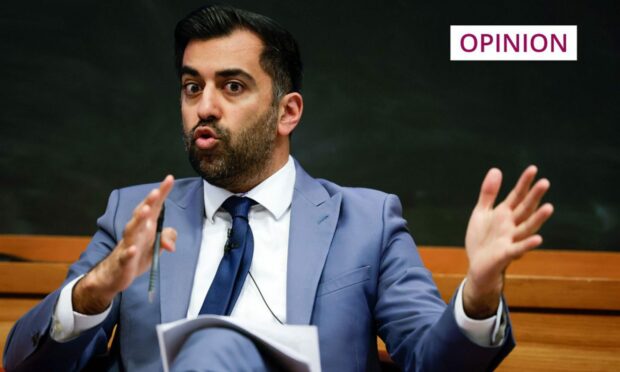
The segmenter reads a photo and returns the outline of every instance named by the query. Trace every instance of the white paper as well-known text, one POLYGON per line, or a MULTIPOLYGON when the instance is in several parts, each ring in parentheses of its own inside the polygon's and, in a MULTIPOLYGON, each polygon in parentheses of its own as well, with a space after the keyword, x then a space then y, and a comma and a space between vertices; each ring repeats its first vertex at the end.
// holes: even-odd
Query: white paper
POLYGON ((320 372, 320 359, 318 341, 318 333, 315 326, 264 324, 245 321, 241 319, 224 316, 203 315, 193 319, 183 319, 173 322, 157 325, 157 331, 164 372, 169 372, 170 362, 174 360, 187 338, 195 331, 206 328, 215 327, 232 329, 248 337, 254 342, 266 348, 273 357, 290 371, 311 372, 320 372))

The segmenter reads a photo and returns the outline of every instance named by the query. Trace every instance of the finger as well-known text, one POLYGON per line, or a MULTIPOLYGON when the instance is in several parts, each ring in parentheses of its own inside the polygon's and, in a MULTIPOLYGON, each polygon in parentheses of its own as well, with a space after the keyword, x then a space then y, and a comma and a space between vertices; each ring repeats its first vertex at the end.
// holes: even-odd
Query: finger
POLYGON ((142 204, 150 205, 153 209, 153 213, 158 215, 161 206, 171 190, 173 189, 174 179, 172 175, 168 175, 160 184, 158 188, 152 189, 142 202, 142 204))
POLYGON ((530 187, 536 175, 537 171, 537 167, 533 165, 529 165, 521 175, 517 183, 506 198, 505 201, 510 208, 513 209, 524 199, 527 194, 530 187))
POLYGON ((152 189, 147 195, 134 209, 132 215, 132 217, 138 217, 138 215, 140 215, 142 210, 145 205, 151 205, 156 197, 157 197, 157 193, 156 189, 152 189))
POLYGON ((148 205, 139 205, 134 212, 132 219, 126 224, 125 229, 123 235, 125 237, 129 237, 133 235, 138 231, 144 228, 145 224, 148 220, 149 215, 150 217, 151 207, 148 205))
POLYGON ((546 179, 541 179, 532 187, 523 201, 516 207, 514 217, 515 224, 520 224, 534 213, 538 207, 540 203, 542 198, 550 187, 550 182, 546 179))
POLYGON ((519 258, 529 251, 533 249, 542 244, 542 237, 539 235, 533 235, 512 245, 509 249, 508 254, 513 260, 519 258))
POLYGON ((517 242, 521 240, 525 239, 529 236, 537 232, 553 213, 554 209, 550 203, 547 203, 542 206, 531 216, 525 221, 517 227, 517 230, 514 236, 513 241, 517 242))
POLYGON ((132 217, 127 223, 124 230, 123 235, 125 237, 129 237, 136 233, 145 227, 149 226, 148 220, 151 216, 153 199, 157 197, 158 191, 154 188, 136 207, 133 212, 132 217))
POLYGON ((169 175, 161 182, 159 187, 153 190, 147 195, 143 201, 143 203, 151 207, 150 221, 146 222, 150 224, 155 224, 165 200, 168 195, 173 188, 174 180, 173 176, 169 175))
POLYGON ((163 198, 166 198, 169 193, 172 189, 174 184, 174 177, 171 175, 167 175, 164 179, 160 185, 160 190, 163 194, 163 198))
POLYGON ((161 199, 161 192, 159 188, 153 188, 147 195, 142 202, 144 204, 151 206, 155 206, 157 202, 161 199))
POLYGON ((153 202, 154 211, 158 215, 160 209, 168 195, 172 189, 174 184, 174 179, 172 175, 167 175, 163 181, 160 184, 159 188, 157 189, 158 193, 157 198, 153 202))
POLYGON ((500 170, 496 168, 491 168, 487 173, 482 183, 481 189, 477 205, 477 207, 485 209, 489 209, 493 207, 495 201, 499 191, 501 185, 502 179, 502 174, 500 170))
MULTIPOLYGON (((166 197, 172 189, 174 181, 173 176, 169 175, 162 181, 159 188, 151 190, 143 200, 134 210, 132 217, 125 227, 123 234, 124 239, 127 240, 127 244, 135 244, 139 242, 140 233, 145 232, 149 233, 156 224, 156 220, 159 215, 161 208, 166 197)), ((154 238, 154 232, 151 236, 142 236, 146 239, 143 243, 148 243, 149 239, 154 238)), ((139 246, 144 246, 140 242, 139 246)), ((150 247, 150 244, 145 245, 150 247)))
POLYGON ((173 228, 167 227, 162 230, 161 241, 161 246, 162 248, 171 252, 174 252, 176 247, 175 244, 176 244, 177 234, 176 230, 173 228))
POLYGON ((164 201, 167 196, 172 189, 174 182, 173 176, 169 175, 161 182, 159 188, 151 190, 143 200, 134 210, 133 218, 129 222, 126 227, 126 231, 129 227, 132 232, 138 225, 146 221, 144 219, 149 217, 154 220, 158 217, 164 201), (143 207, 148 206, 148 210, 143 207))

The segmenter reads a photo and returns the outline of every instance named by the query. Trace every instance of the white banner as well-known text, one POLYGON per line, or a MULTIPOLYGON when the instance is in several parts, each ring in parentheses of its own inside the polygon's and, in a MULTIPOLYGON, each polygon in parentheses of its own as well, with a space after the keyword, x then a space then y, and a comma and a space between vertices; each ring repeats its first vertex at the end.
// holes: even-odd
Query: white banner
POLYGON ((544 25, 534 26, 472 26, 452 25, 450 29, 450 60, 455 61, 479 61, 492 60, 515 61, 577 61, 577 25, 563 26, 548 26, 544 25))

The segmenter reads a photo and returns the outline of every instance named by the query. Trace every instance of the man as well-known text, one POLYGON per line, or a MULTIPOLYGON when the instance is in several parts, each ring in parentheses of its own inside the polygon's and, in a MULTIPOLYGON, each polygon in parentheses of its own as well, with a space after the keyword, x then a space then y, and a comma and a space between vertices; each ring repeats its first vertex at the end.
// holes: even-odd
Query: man
MULTIPOLYGON (((289 33, 266 17, 227 7, 202 7, 179 22, 175 31, 177 65, 181 86, 181 108, 186 145, 191 163, 201 178, 174 181, 170 175, 155 190, 150 184, 113 191, 105 213, 98 221, 99 229, 80 260, 71 267, 65 283, 19 321, 8 336, 4 362, 6 370, 78 370, 96 363, 110 369, 154 371, 162 369, 154 325, 209 312, 260 321, 318 326, 322 369, 336 371, 378 369, 376 333, 384 339, 391 355, 405 370, 492 370, 513 347, 510 325, 501 296, 505 269, 511 262, 542 242, 536 232, 552 213, 552 205, 538 206, 550 183, 543 179, 532 185, 537 168, 527 168, 505 201, 493 208, 501 183, 501 173, 494 168, 486 176, 465 237, 470 265, 466 280, 447 307, 440 298, 429 272, 424 268, 402 218, 398 198, 373 190, 344 188, 327 181, 313 179, 289 156, 289 137, 302 116, 301 63, 296 43, 289 33), (162 232, 162 247, 171 253, 162 255, 160 275, 153 304, 147 300, 148 278, 157 219, 165 203, 165 227, 162 232), (105 354, 116 324, 117 332, 107 358, 97 358, 105 354), (234 237, 243 229, 242 239, 234 237)), ((190 336, 174 364, 175 369, 237 370, 277 368, 268 355, 242 336, 222 329, 190 336)))

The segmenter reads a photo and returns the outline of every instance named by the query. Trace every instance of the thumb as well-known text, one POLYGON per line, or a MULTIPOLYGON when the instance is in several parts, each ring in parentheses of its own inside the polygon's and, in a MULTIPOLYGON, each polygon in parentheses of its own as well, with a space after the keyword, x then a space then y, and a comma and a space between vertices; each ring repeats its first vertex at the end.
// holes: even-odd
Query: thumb
POLYGON ((161 244, 162 248, 171 252, 175 252, 175 245, 177 237, 177 233, 175 229, 170 227, 167 227, 162 230, 161 239, 161 244))

